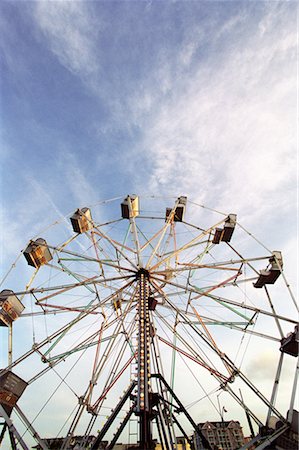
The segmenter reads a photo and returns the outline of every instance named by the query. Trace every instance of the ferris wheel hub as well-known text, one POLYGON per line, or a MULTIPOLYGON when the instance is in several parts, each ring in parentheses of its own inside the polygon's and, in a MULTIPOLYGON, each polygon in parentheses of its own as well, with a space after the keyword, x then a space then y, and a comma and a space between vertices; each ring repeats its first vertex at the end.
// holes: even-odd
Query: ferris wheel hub
POLYGON ((149 272, 148 270, 144 268, 140 268, 137 272, 136 275, 136 279, 140 279, 142 275, 146 277, 147 278, 149 278, 149 272))

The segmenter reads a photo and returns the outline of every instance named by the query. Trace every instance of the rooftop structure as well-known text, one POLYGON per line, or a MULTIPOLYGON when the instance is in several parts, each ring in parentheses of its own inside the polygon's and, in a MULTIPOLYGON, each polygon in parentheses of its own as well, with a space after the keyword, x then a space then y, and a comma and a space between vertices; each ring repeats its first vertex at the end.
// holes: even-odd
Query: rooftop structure
MULTIPOLYGON (((65 438, 63 437, 57 437, 59 438, 54 438, 42 439, 40 444, 37 445, 33 447, 34 449, 41 450, 42 448, 41 444, 43 444, 49 449, 54 450, 60 450, 62 447, 65 440, 65 438)), ((71 441, 69 444, 68 449, 78 449, 82 443, 86 440, 85 436, 73 436, 71 441)), ((87 444, 89 445, 95 438, 95 436, 89 436, 87 440, 87 444)), ((105 447, 105 442, 101 447, 97 447, 100 449, 104 449, 105 447)))
MULTIPOLYGON (((198 426, 208 441, 212 449, 223 450, 232 450, 239 449, 244 443, 244 437, 241 425, 238 421, 232 421, 223 421, 209 422, 199 423, 198 426)), ((202 446, 202 443, 200 438, 195 431, 194 438, 195 450, 201 450, 206 448, 202 446)))

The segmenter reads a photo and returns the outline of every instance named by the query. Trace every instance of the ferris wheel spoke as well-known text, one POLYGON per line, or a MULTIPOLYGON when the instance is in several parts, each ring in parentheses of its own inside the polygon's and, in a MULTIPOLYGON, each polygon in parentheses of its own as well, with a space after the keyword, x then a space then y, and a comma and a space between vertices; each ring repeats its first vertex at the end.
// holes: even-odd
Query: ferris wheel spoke
MULTIPOLYGON (((93 244, 97 258, 100 262, 99 263, 99 267, 101 272, 104 277, 105 275, 104 270, 104 266, 107 265, 108 268, 113 267, 111 263, 112 260, 110 255, 103 249, 105 248, 100 247, 98 242, 95 237, 96 232, 93 230, 91 230, 91 237, 87 232, 87 235, 91 240, 93 244), (99 253, 100 251, 106 257, 101 259, 99 253), (103 263, 103 262, 111 260, 110 261, 109 267, 108 265, 103 263)), ((115 252, 116 256, 116 264, 114 265, 115 269, 119 271, 120 274, 124 271, 128 270, 128 268, 121 266, 120 261, 118 249, 117 247, 112 247, 115 252)), ((133 249, 126 247, 123 242, 122 246, 121 251, 125 248, 130 251, 133 249)), ((99 238, 103 239, 102 237, 99 238)), ((117 242, 114 243, 117 244, 117 242)))
POLYGON ((128 195, 127 199, 129 211, 129 217, 130 229, 132 232, 133 236, 133 240, 135 248, 135 251, 137 259, 137 268, 139 269, 143 267, 142 256, 139 240, 137 227, 136 225, 135 216, 132 205, 131 199, 128 195))
MULTIPOLYGON (((32 384, 37 380, 46 374, 50 371, 54 369, 54 367, 61 363, 65 361, 65 358, 62 357, 53 361, 50 361, 45 368, 38 372, 32 377, 28 380, 27 381, 28 385, 32 384)), ((40 356, 41 356, 41 352, 37 351, 35 352, 40 356)), ((30 357, 30 356, 31 355, 27 356, 30 357)))
POLYGON ((268 301, 270 307, 278 329, 282 340, 283 336, 284 338, 284 334, 283 332, 278 318, 273 303, 269 294, 269 292, 266 286, 264 286, 264 287, 268 301))
MULTIPOLYGON (((204 248, 201 253, 196 256, 191 262, 195 263, 196 260, 199 264, 203 259, 209 252, 214 246, 214 244, 212 244, 209 240, 204 244, 206 244, 204 248)), ((202 243, 204 243, 203 241, 202 243)))
MULTIPOLYGON (((237 369, 236 371, 236 375, 238 375, 245 383, 259 398, 268 408, 271 408, 272 412, 281 420, 286 424, 286 420, 283 416, 271 403, 254 385, 241 371, 237 369)), ((231 393, 234 390, 230 389, 231 393)))
MULTIPOLYGON (((64 355, 59 355, 56 357, 49 357, 48 355, 61 340, 71 328, 81 320, 82 320, 92 312, 95 308, 95 306, 91 306, 91 312, 86 309, 81 313, 72 321, 62 328, 40 343, 34 343, 33 349, 41 355, 43 361, 46 362, 52 363, 52 360, 63 358, 71 354, 76 351, 79 351, 79 349, 76 347, 68 352, 64 352, 64 355), (47 344, 47 343, 52 342, 56 337, 56 340, 45 353, 40 353, 40 348, 47 344)), ((84 346, 81 350, 88 348, 88 346, 84 346)), ((108 324, 107 327, 108 329, 108 324)))
MULTIPOLYGON (((72 242, 76 240, 78 240, 78 239, 80 235, 81 234, 77 233, 76 234, 72 236, 64 242, 62 244, 61 243, 57 249, 58 252, 60 252, 72 242)), ((80 247, 80 244, 79 245, 80 247)))
MULTIPOLYGON (((219 372, 205 361, 201 355, 196 351, 194 347, 190 345, 186 339, 184 339, 181 333, 177 332, 177 338, 184 346, 190 352, 189 357, 195 362, 208 370, 209 372, 219 376, 220 379, 227 381, 228 377, 224 375, 219 372)), ((163 316, 159 315, 158 316, 165 326, 173 333, 175 327, 170 324, 168 320, 166 320, 163 316)), ((170 343, 161 337, 162 336, 157 335, 158 339, 173 348, 173 344, 170 343)), ((177 347, 174 349, 181 353, 185 352, 177 347)), ((185 356, 187 356, 187 352, 186 354, 185 356)))
POLYGON ((183 263, 178 263, 176 264, 181 267, 176 267, 158 271, 153 272, 154 274, 159 275, 163 275, 167 274, 167 272, 171 271, 174 273, 184 272, 192 270, 194 271, 202 269, 207 269, 212 268, 216 270, 228 271, 239 272, 239 268, 226 267, 220 266, 212 266, 207 264, 203 264, 183 263))
MULTIPOLYGON (((176 238, 176 229, 175 225, 173 221, 171 221, 167 231, 168 231, 167 236, 165 232, 164 238, 164 242, 161 242, 161 247, 159 250, 159 255, 157 252, 157 258, 161 260, 161 255, 166 255, 167 253, 168 248, 172 248, 173 246, 174 251, 175 251, 177 247, 176 238)), ((167 261, 167 266, 169 266, 171 262, 167 261)), ((177 260, 176 258, 175 262, 176 264, 177 260)))
MULTIPOLYGON (((86 343, 80 345, 80 348, 79 346, 62 354, 46 358, 44 362, 48 363, 48 366, 44 369, 38 373, 28 381, 28 384, 31 384, 51 370, 57 365, 60 363, 65 361, 68 357, 74 353, 84 351, 93 346, 97 344, 95 343, 89 343, 87 342, 96 337, 94 336, 93 336, 85 340, 86 343)), ((105 340, 103 341, 108 341, 113 338, 117 336, 116 335, 112 335, 103 339, 105 340)), ((40 351, 38 355, 41 355, 40 351)), ((98 332, 95 334, 98 335, 98 332)))
MULTIPOLYGON (((49 286, 41 288, 32 288, 27 291, 16 292, 15 295, 20 295, 25 294, 25 295, 42 293, 46 292, 55 291, 57 292, 41 298, 36 301, 40 302, 44 301, 56 296, 64 293, 73 289, 87 285, 93 285, 98 282, 99 284, 103 283, 104 285, 108 282, 115 281, 128 280, 132 279, 133 275, 121 276, 112 277, 108 278, 102 278, 97 275, 90 278, 87 278, 77 283, 65 284, 66 285, 49 286)), ((129 281, 127 285, 131 284, 129 281)))
MULTIPOLYGON (((205 264, 198 264, 198 268, 204 268, 219 269, 223 268, 223 270, 233 270, 233 268, 225 268, 225 266, 229 266, 246 264, 258 275, 258 271, 253 267, 255 266, 250 265, 250 262, 255 262, 260 261, 269 260, 269 256, 261 256, 259 257, 247 258, 233 259, 221 261, 207 263, 205 264)), ((191 261, 186 263, 181 263, 181 265, 191 266, 194 262, 195 261, 191 261)), ((199 258, 197 256, 195 259, 199 258)), ((237 270, 239 269, 234 269, 237 270)))
MULTIPOLYGON (((70 275, 78 281, 80 281, 79 282, 87 279, 88 278, 81 275, 83 274, 79 274, 70 270, 67 266, 63 264, 61 260, 58 260, 58 264, 62 267, 59 268, 64 272, 68 273, 70 275)), ((95 293, 95 290, 90 287, 90 285, 86 284, 88 285, 84 285, 89 291, 95 293)), ((55 267, 56 269, 56 266, 52 266, 55 267)))
MULTIPOLYGON (((133 353, 130 357, 120 369, 119 368, 125 352, 126 348, 126 343, 127 342, 123 341, 122 346, 118 354, 114 364, 111 373, 111 377, 107 378, 105 385, 100 395, 97 399, 93 404, 91 403, 92 387, 91 385, 87 395, 87 406, 89 410, 97 414, 98 414, 102 404, 105 400, 107 395, 111 389, 120 378, 125 371, 136 357, 136 353, 133 353)), ((94 380, 98 380, 100 374, 96 374, 96 376, 94 375, 91 381, 91 384, 94 384, 94 380)))
MULTIPOLYGON (((216 325, 227 326, 228 328, 235 327, 239 326, 238 330, 244 332, 244 329, 253 324, 253 320, 256 314, 248 321, 241 321, 243 322, 237 321, 225 320, 221 317, 209 316, 201 314, 201 317, 206 327, 207 326, 212 326, 216 325), (239 327, 244 326, 244 328, 239 327)), ((186 311, 186 309, 183 309, 178 306, 177 309, 184 314, 188 314, 189 319, 197 319, 193 321, 196 325, 200 323, 195 314, 190 311, 186 311)), ((159 305, 161 309, 172 310, 169 304, 164 303, 160 303, 159 305)), ((179 319, 177 323, 187 323, 186 321, 179 319)), ((168 294, 168 298, 172 296, 168 294)), ((266 336, 269 337, 271 336, 266 336)), ((274 339, 277 340, 279 339, 274 339)))
MULTIPOLYGON (((190 287, 179 285, 176 283, 174 283, 169 280, 163 280, 165 282, 166 286, 167 284, 175 286, 181 288, 185 288, 186 291, 192 292, 197 294, 192 298, 192 302, 193 301, 204 296, 207 296, 211 292, 219 288, 226 286, 227 286, 233 279, 235 284, 237 277, 241 275, 242 274, 238 271, 237 273, 227 279, 208 288, 194 289, 195 288, 193 285, 193 289, 188 288, 190 287), (200 291, 200 293, 197 292, 200 291)), ((160 279, 153 276, 152 278, 157 280, 159 281, 163 281, 160 279)))
MULTIPOLYGON (((214 286, 206 291, 203 291, 204 288, 201 288, 201 292, 198 297, 193 297, 192 301, 202 296, 213 299, 221 305, 229 309, 230 309, 229 304, 240 308, 240 311, 233 309, 232 311, 242 317, 250 323, 251 319, 244 314, 239 312, 243 310, 249 310, 281 320, 295 324, 298 322, 294 319, 291 319, 287 317, 280 315, 275 312, 271 311, 271 312, 248 304, 244 304, 244 302, 239 302, 219 296, 216 296, 210 293, 217 287, 214 286)), ((182 289, 182 292, 189 292, 193 294, 198 294, 199 289, 189 283, 189 285, 184 286, 169 280, 166 281, 152 275, 152 278, 158 281, 171 286, 182 289)), ((224 284, 227 286, 229 283, 224 284)), ((216 286, 219 287, 219 285, 216 286)))
MULTIPOLYGON (((85 434, 87 436, 91 433, 97 417, 99 414, 99 412, 102 407, 103 403, 106 399, 104 397, 102 400, 97 407, 97 408, 92 410, 93 414, 87 426, 85 434)), ((109 383, 114 381, 108 378, 104 387, 101 396, 105 390, 106 389, 108 389, 109 383)), ((120 359, 119 362, 116 360, 112 370, 113 374, 115 374, 117 369, 117 365, 120 363, 120 359)), ((132 391, 136 384, 136 382, 132 380, 129 390, 132 391)), ((131 336, 132 330, 133 329, 129 330, 128 329, 127 337, 131 336)), ((136 357, 135 353, 131 352, 131 357, 136 357)), ((123 353, 124 351, 126 346, 124 341, 123 346, 123 353)), ((88 407, 91 408, 91 405, 88 407)))
MULTIPOLYGON (((132 273, 135 271, 119 264, 119 259, 116 259, 115 261, 111 259, 100 259, 100 260, 89 258, 88 261, 99 263, 102 266, 107 266, 107 268, 110 268, 114 269, 119 272, 122 271, 132 273)), ((86 258, 82 258, 81 260, 78 258, 76 261, 80 262, 79 261, 85 262, 86 258)), ((66 260, 66 258, 62 259, 61 257, 61 260, 66 260)), ((105 276, 104 274, 103 277, 105 276)))
MULTIPOLYGON (((108 357, 111 352, 116 341, 117 337, 121 336, 122 334, 121 330, 124 328, 124 321, 129 312, 133 309, 132 300, 126 307, 125 311, 123 313, 118 319, 119 320, 115 320, 116 324, 116 327, 114 332, 114 336, 115 336, 113 340, 109 345, 103 356, 99 362, 96 366, 93 371, 93 374, 94 380, 97 380, 105 364, 108 357)), ((128 343, 125 338, 124 344, 125 342, 126 346, 128 343)), ((132 326, 133 327, 134 323, 134 319, 132 322, 132 326)), ((132 332, 132 328, 131 329, 130 333, 132 332)), ((125 332, 124 335, 126 334, 125 332)))
POLYGON ((87 232, 87 236, 91 239, 97 260, 99 260, 99 266, 100 272, 102 276, 105 276, 103 266, 101 262, 100 261, 100 257, 99 252, 104 250, 100 248, 97 241, 93 230, 91 230, 90 236, 87 232))
POLYGON ((141 247, 140 249, 142 253, 149 245, 151 248, 153 252, 155 249, 152 243, 154 242, 156 238, 160 235, 161 231, 161 229, 158 230, 152 237, 148 239, 139 227, 137 225, 137 229, 141 236, 144 238, 145 242, 141 247))
POLYGON ((204 291, 192 298, 192 301, 196 300, 204 296, 206 297, 208 293, 215 291, 215 290, 228 285, 232 280, 235 285, 236 281, 241 274, 239 271, 231 277, 228 278, 220 283, 217 284, 204 291))
POLYGON ((183 245, 174 251, 170 252, 166 258, 163 258, 159 261, 153 266, 151 266, 151 270, 155 270, 158 267, 163 264, 167 261, 172 257, 177 256, 181 253, 187 249, 191 248, 198 241, 208 234, 215 228, 223 223, 223 220, 209 228, 197 236, 187 243, 183 245))
POLYGON ((237 395, 231 386, 227 385, 223 388, 229 392, 232 397, 242 408, 245 412, 249 414, 249 415, 255 422, 258 426, 259 428, 263 426, 263 423, 253 411, 246 405, 241 397, 242 396, 237 395))
POLYGON ((34 272, 31 277, 28 283, 25 287, 25 292, 23 292, 20 296, 20 297, 21 302, 24 298, 25 294, 28 290, 32 284, 37 274, 38 274, 39 268, 36 268, 34 271, 34 272))
POLYGON ((146 267, 147 268, 151 267, 151 263, 154 258, 155 257, 167 231, 172 222, 174 218, 177 206, 179 202, 179 198, 170 212, 165 224, 162 228, 159 233, 160 236, 147 262, 146 267))
POLYGON ((95 354, 91 378, 90 379, 89 393, 86 395, 87 399, 87 404, 90 404, 90 400, 92 393, 93 388, 96 383, 95 376, 96 368, 98 364, 101 345, 104 340, 103 336, 104 326, 103 326, 107 319, 105 318, 104 322, 103 322, 98 334, 98 338, 96 344, 97 345, 95 354))
MULTIPOLYGON (((233 401, 231 413, 242 410, 254 423, 251 434, 274 417, 285 425, 295 409, 295 387, 291 393, 285 390, 285 374, 297 362, 285 355, 296 356, 295 342, 297 329, 295 300, 283 269, 281 252, 272 252, 236 222, 236 214, 227 214, 187 201, 187 197, 170 198, 174 208, 169 208, 169 199, 148 196, 142 200, 135 194, 126 197, 116 211, 110 201, 98 203, 100 207, 92 212, 89 207, 76 210, 70 218, 74 234, 58 223, 35 240, 31 241, 22 253, 30 267, 24 273, 20 256, 5 276, 8 289, 0 292, 0 324, 4 333, 10 325, 14 332, 14 361, 0 371, 0 377, 23 376, 26 387, 23 404, 32 404, 32 422, 21 424, 24 442, 31 439, 28 425, 34 423, 39 434, 37 423, 56 437, 64 436, 59 443, 61 450, 68 450, 77 434, 82 435, 81 449, 90 446, 94 450, 103 439, 109 440, 107 448, 112 448, 128 423, 128 436, 142 448, 153 448, 157 438, 164 450, 179 447, 178 432, 188 440, 185 424, 177 412, 193 408, 197 422, 205 420, 206 404, 223 417, 218 397, 225 392, 233 401), (273 389, 269 395, 264 387, 269 380, 260 378, 259 365, 266 353, 271 355, 273 389), (280 411, 286 410, 284 397, 290 397, 290 412, 286 418, 280 411), (108 408, 112 412, 102 428, 101 422, 108 408), (91 437, 97 428, 101 430, 92 444, 91 437), (99 211, 105 223, 94 218, 99 211), (281 274, 278 289, 272 285, 281 274), (184 385, 188 387, 189 403, 184 392, 184 385), (116 432, 114 438, 108 439, 112 428, 116 432), (29 282, 23 282, 23 273, 28 274, 29 282), (34 395, 42 387, 44 396, 34 395), (14 276, 20 264, 21 276, 14 276), (108 202, 107 213, 100 209, 108 202), (126 393, 116 400, 121 389, 126 393), (194 408, 200 401, 204 408, 194 408), (62 415, 56 414, 58 404, 62 415), (50 425, 46 420, 54 415, 50 425)), ((7 438, 2 432, 0 441, 7 438)))
MULTIPOLYGON (((69 325, 56 339, 44 354, 45 358, 61 340, 71 329, 74 325, 78 323, 78 321, 83 319, 86 315, 87 314, 81 313, 80 312, 79 316, 69 323, 69 325)), ((100 303, 99 305, 91 305, 95 302, 94 301, 93 299, 88 306, 87 304, 87 308, 90 307, 89 312, 93 311, 96 308, 100 307, 100 303)), ((112 300, 115 295, 115 293, 113 293, 105 299, 103 303, 107 303, 108 301, 112 300)), ((121 292, 124 288, 133 282, 129 282, 124 286, 120 288, 118 292, 121 292)))
MULTIPOLYGON (((280 342, 281 339, 272 335, 267 334, 255 331, 248 328, 249 325, 253 325, 254 324, 253 320, 256 315, 255 313, 250 322, 238 322, 226 321, 205 316, 201 315, 206 327, 207 326, 223 326, 228 328, 233 329, 241 333, 250 334, 263 338, 276 342, 280 342)), ((188 324, 189 322, 183 320, 178 323, 188 324)), ((197 317, 188 312, 188 316, 197 317)), ((200 323, 197 320, 195 323, 196 324, 200 323)), ((183 313, 186 311, 179 310, 183 313)), ((162 306, 167 307, 166 304, 162 306)))
MULTIPOLYGON (((86 308, 85 306, 77 307, 68 307, 60 305, 53 305, 48 303, 44 304, 39 303, 38 306, 40 306, 42 309, 44 314, 60 312, 64 312, 66 313, 73 312, 77 312, 82 313, 86 308), (51 310, 47 312, 47 308, 51 308, 51 310), (54 311, 53 309, 54 307, 54 311)), ((101 313, 95 311, 91 311, 90 314, 93 315, 97 315, 101 313)))
MULTIPOLYGON (((191 308, 200 322, 200 324, 201 324, 206 336, 213 346, 215 348, 221 353, 221 351, 217 345, 214 339, 209 331, 200 315, 196 309, 192 304, 190 304, 191 308)), ((230 366, 227 365, 225 361, 224 360, 224 364, 227 370, 230 371, 230 366)))
MULTIPOLYGON (((258 275, 259 273, 257 270, 251 263, 252 262, 264 259, 267 260, 269 259, 269 256, 262 257, 256 258, 247 258, 249 259, 244 258, 240 252, 239 252, 228 242, 227 244, 230 249, 235 253, 244 261, 246 261, 247 264, 250 268, 252 270, 258 275)), ((271 253, 270 251, 269 253, 271 253)))
MULTIPOLYGON (((187 322, 190 328, 190 330, 193 330, 208 346, 211 349, 216 353, 226 368, 231 373, 231 377, 234 371, 231 366, 231 364, 227 362, 225 358, 223 353, 217 348, 219 347, 215 347, 205 335, 203 332, 202 332, 190 321, 188 316, 180 311, 167 297, 167 295, 163 293, 165 301, 172 307, 173 311, 174 311, 187 322)), ((155 286, 157 290, 161 289, 154 283, 155 286)))
POLYGON ((184 285, 177 283, 174 282, 169 279, 164 278, 160 278, 153 272, 151 272, 151 279, 157 281, 155 282, 159 282, 163 287, 167 285, 167 286, 172 287, 178 288, 182 290, 182 292, 187 292, 191 293, 198 294, 198 289, 189 285, 184 285))
MULTIPOLYGON (((195 346, 191 346, 190 342, 191 340, 191 334, 186 333, 186 339, 181 335, 183 334, 177 331, 177 338, 189 352, 190 359, 194 358, 194 362, 200 365, 204 368, 208 370, 211 374, 215 376, 219 382, 227 382, 230 380, 232 372, 227 368, 227 364, 225 367, 228 372, 229 376, 223 374, 218 371, 215 366, 204 353, 202 348, 198 347, 197 351, 195 346), (205 355, 203 356, 200 355, 199 351, 205 355), (187 341, 187 336, 190 341, 187 341)), ((168 320, 161 316, 159 316, 164 325, 168 328, 172 334, 174 330, 174 325, 170 324, 168 320)), ((158 336, 159 339, 164 339, 160 336, 158 336)), ((169 343, 172 348, 173 348, 173 345, 169 343)), ((180 349, 177 350, 182 354, 180 349)))
MULTIPOLYGON (((133 269, 137 270, 137 266, 133 263, 132 262, 130 258, 126 256, 126 255, 122 250, 123 244, 120 243, 112 239, 102 231, 98 227, 96 231, 94 231, 96 235, 97 234, 103 238, 108 242, 109 242, 112 247, 126 260, 133 269)), ((136 252, 132 249, 128 247, 125 247, 125 248, 133 253, 135 253, 136 252)))
POLYGON ((134 359, 136 358, 137 352, 131 356, 126 363, 122 366, 120 370, 115 376, 111 382, 107 387, 102 393, 100 397, 97 400, 91 407, 94 410, 98 408, 98 407, 105 398, 108 393, 115 384, 119 379, 121 376, 129 366, 133 360, 134 359))
POLYGON ((176 346, 175 346, 163 338, 159 336, 158 337, 159 340, 168 346, 172 348, 177 352, 185 356, 202 367, 206 369, 211 373, 215 375, 224 381, 228 380, 229 379, 222 374, 214 369, 210 367, 206 364, 202 362, 201 362, 196 358, 189 354, 185 351, 176 346))
MULTIPOLYGON (((102 370, 111 355, 117 341, 120 335, 119 333, 121 328, 122 323, 118 321, 115 328, 114 332, 114 336, 111 340, 102 357, 97 364, 93 369, 92 377, 90 381, 89 386, 83 396, 87 402, 86 406, 89 412, 93 414, 98 414, 98 411, 105 399, 105 395, 108 393, 112 386, 109 387, 109 383, 112 383, 111 378, 117 369, 117 368, 120 363, 123 356, 126 342, 122 344, 122 348, 118 354, 115 362, 111 372, 107 379, 106 383, 103 388, 102 394, 95 404, 91 406, 91 401, 92 387, 98 380, 102 370), (103 397, 103 395, 106 389, 106 393, 103 397)), ((76 429, 78 425, 84 410, 84 406, 79 404, 78 408, 70 427, 65 440, 63 448, 67 448, 68 444, 76 429)), ((126 313, 128 312, 130 304, 128 305, 126 313)), ((118 380, 115 380, 114 384, 118 380)), ((121 375, 120 373, 118 379, 121 375)))
MULTIPOLYGON (((111 239, 107 234, 102 231, 103 226, 108 224, 106 224, 96 225, 93 231, 96 235, 97 234, 103 239, 107 240, 113 247, 115 246, 120 247, 121 250, 124 249, 134 254, 136 253, 136 251, 125 243, 126 239, 126 237, 123 243, 120 242, 114 239, 111 239)), ((124 220, 122 218, 115 221, 116 222, 120 222, 124 220)), ((128 229, 126 235, 127 238, 128 234, 129 229, 128 229)))
MULTIPOLYGON (((56 338, 61 334, 67 331, 72 326, 84 318, 89 315, 90 311, 84 311, 70 323, 69 322, 57 330, 52 333, 51 335, 46 337, 45 339, 38 343, 35 342, 32 347, 29 351, 25 353, 10 364, 4 369, 0 370, 0 375, 4 374, 8 371, 22 362, 34 353, 49 343, 56 338)), ((92 309, 99 307, 95 305, 92 309)))
POLYGON ((298 323, 296 319, 292 319, 278 314, 274 314, 272 311, 268 311, 248 304, 244 304, 243 302, 239 302, 219 296, 216 296, 212 294, 207 294, 207 296, 221 304, 225 304, 232 305, 239 307, 244 310, 250 310, 255 312, 256 313, 271 317, 274 319, 278 318, 277 319, 291 323, 295 325, 298 323))
MULTIPOLYGON (((113 262, 113 260, 107 260, 104 258, 98 259, 87 255, 83 255, 77 252, 72 251, 64 249, 63 249, 59 252, 61 253, 75 257, 76 258, 71 260, 79 262, 81 262, 79 261, 88 262, 88 261, 98 263, 109 266, 113 268, 119 269, 120 268, 125 271, 134 272, 134 269, 137 270, 135 265, 131 263, 130 259, 122 252, 112 243, 112 247, 120 253, 130 264, 133 268, 133 269, 130 269, 128 267, 122 266, 113 262)), ((48 248, 53 250, 58 252, 58 248, 50 245, 47 245, 48 248)), ((59 257, 62 259, 66 260, 66 258, 59 257)))
MULTIPOLYGON (((94 347, 99 344, 98 343, 97 341, 93 341, 96 337, 98 337, 99 333, 97 331, 96 336, 92 336, 92 340, 89 337, 88 340, 89 342, 91 340, 91 342, 87 343, 84 341, 81 343, 70 349, 69 350, 59 354, 45 358, 45 362, 52 364, 52 362, 57 360, 62 361, 73 354, 79 352, 81 352, 89 348, 94 347)), ((116 337, 117 336, 113 334, 109 336, 107 336, 102 338, 101 341, 102 342, 110 341, 112 339, 116 337)))

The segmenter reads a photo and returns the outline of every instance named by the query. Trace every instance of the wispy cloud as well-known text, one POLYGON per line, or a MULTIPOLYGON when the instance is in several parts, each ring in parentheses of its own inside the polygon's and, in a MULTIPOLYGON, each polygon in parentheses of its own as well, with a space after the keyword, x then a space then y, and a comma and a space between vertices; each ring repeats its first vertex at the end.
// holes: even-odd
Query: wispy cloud
MULTIPOLYGON (((287 24, 280 17, 269 13, 252 32, 233 44, 227 46, 219 59, 198 64, 189 80, 185 79, 183 84, 173 76, 171 83, 176 92, 155 102, 145 130, 142 146, 148 150, 148 169, 150 174, 148 189, 155 192, 185 192, 200 199, 205 199, 221 209, 234 207, 244 214, 250 204, 250 215, 275 208, 278 203, 282 212, 294 208, 295 194, 292 189, 296 181, 295 121, 296 113, 296 40, 295 23, 287 24)), ((239 23, 236 18, 228 29, 239 23)), ((223 40, 226 27, 221 33, 223 40)))
POLYGON ((85 79, 93 75, 97 72, 99 65, 99 55, 95 47, 96 28, 94 26, 94 18, 90 11, 88 2, 55 1, 51 2, 36 2, 34 5, 34 12, 36 21, 40 29, 46 38, 52 51, 57 57, 62 65, 75 74, 85 79))
POLYGON ((39 181, 35 178, 32 176, 28 175, 27 174, 26 179, 32 186, 37 195, 42 201, 45 207, 51 206, 57 216, 58 217, 63 219, 64 215, 56 204, 53 200, 50 195, 39 181))
POLYGON ((56 203, 53 200, 50 193, 42 183, 32 175, 25 174, 22 178, 23 182, 23 192, 19 194, 17 201, 11 203, 6 206, 2 204, 0 210, 0 226, 1 230, 0 241, 0 256, 2 260, 0 265, 3 270, 7 270, 8 266, 26 246, 27 242, 31 239, 35 238, 43 229, 48 227, 59 219, 63 218, 63 215, 56 203))
POLYGON ((86 206, 97 201, 99 198, 100 193, 97 187, 94 187, 92 183, 88 178, 88 173, 81 167, 79 162, 74 153, 72 153, 69 151, 65 151, 61 156, 59 164, 60 164, 60 172, 63 173, 65 186, 65 190, 73 195, 72 203, 76 203, 78 204, 73 206, 76 208, 86 206))
MULTIPOLYGON (((160 23, 156 33, 164 38, 160 45, 153 41, 156 52, 149 71, 142 71, 142 64, 148 63, 148 58, 141 58, 143 48, 139 41, 142 26, 137 23, 133 42, 131 31, 133 12, 123 20, 116 18, 113 26, 120 25, 113 44, 113 51, 122 56, 124 62, 109 64, 110 59, 102 37, 112 36, 113 27, 107 28, 105 14, 91 2, 66 2, 37 2, 33 4, 34 17, 46 44, 64 67, 82 80, 94 92, 104 99, 105 106, 111 112, 99 122, 98 117, 90 117, 90 131, 99 143, 104 137, 107 143, 120 128, 134 143, 130 149, 125 140, 117 143, 118 153, 106 145, 107 151, 91 152, 91 159, 109 164, 119 176, 125 170, 137 190, 172 194, 185 193, 194 199, 222 210, 233 210, 242 214, 245 220, 253 220, 262 208, 265 214, 279 204, 282 212, 294 208, 296 175, 295 166, 296 154, 295 150, 296 26, 294 15, 289 5, 268 3, 257 8, 258 12, 255 17, 251 6, 232 8, 230 15, 211 14, 199 23, 191 15, 185 16, 179 40, 175 43, 168 39, 171 19, 160 23), (103 64, 112 78, 99 76, 103 64), (131 67, 138 69, 139 74, 132 78, 131 67), (122 46, 123 41, 137 46, 122 46)), ((94 185, 74 154, 68 153, 60 158, 59 178, 63 177, 78 204, 87 204, 86 199, 99 198, 94 185)), ((147 5, 140 22, 145 23, 154 6, 147 5)), ((119 8, 118 17, 126 11, 119 8)))

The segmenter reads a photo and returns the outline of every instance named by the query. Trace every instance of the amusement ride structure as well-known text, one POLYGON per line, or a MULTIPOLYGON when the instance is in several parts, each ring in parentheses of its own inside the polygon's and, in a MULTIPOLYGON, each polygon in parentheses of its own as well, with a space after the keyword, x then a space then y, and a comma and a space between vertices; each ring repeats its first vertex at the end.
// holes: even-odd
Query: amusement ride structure
POLYGON ((197 425, 208 408, 224 418, 219 399, 230 398, 236 415, 242 413, 247 418, 251 440, 241 448, 262 449, 294 430, 297 415, 295 401, 298 376, 298 308, 283 270, 283 258, 280 251, 269 249, 262 244, 238 222, 236 214, 224 214, 193 202, 181 195, 178 199, 129 195, 124 198, 100 202, 92 207, 81 208, 72 213, 70 219, 57 222, 27 244, 2 281, 0 296, 0 322, 2 336, 7 335, 8 361, 0 372, 0 415, 2 422, 0 441, 14 448, 48 448, 47 438, 62 437, 62 449, 70 449, 75 435, 82 436, 80 448, 104 448, 111 450, 121 437, 139 449, 154 449, 158 442, 164 450, 178 449, 177 437, 182 436, 193 447, 192 435, 196 433, 202 449, 211 449, 210 444, 197 425), (266 372, 271 374, 272 380, 262 378, 266 372))

